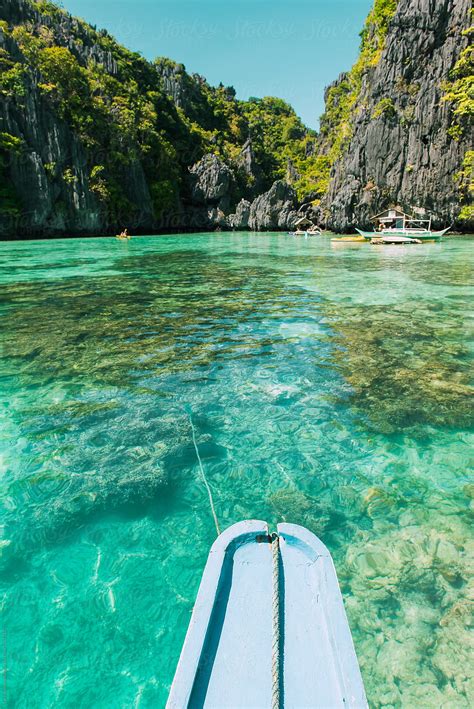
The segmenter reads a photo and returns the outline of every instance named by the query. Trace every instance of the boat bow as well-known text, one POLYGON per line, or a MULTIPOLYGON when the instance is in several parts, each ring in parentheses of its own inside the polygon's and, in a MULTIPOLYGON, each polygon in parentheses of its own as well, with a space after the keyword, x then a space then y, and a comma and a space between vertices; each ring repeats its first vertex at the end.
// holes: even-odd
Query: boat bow
POLYGON ((270 707, 277 691, 280 697, 278 706, 340 707, 358 709, 367 706, 362 680, 331 555, 322 542, 309 531, 296 525, 280 524, 276 535, 269 535, 267 523, 258 521, 245 521, 232 526, 217 538, 209 555, 167 705, 168 709, 191 707, 270 707), (281 648, 275 659, 275 647, 281 648))

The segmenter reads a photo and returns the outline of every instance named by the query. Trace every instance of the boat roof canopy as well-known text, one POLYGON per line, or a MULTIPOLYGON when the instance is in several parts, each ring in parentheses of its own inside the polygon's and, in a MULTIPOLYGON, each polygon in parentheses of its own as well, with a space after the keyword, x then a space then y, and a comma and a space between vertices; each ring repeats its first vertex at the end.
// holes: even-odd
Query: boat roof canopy
POLYGON ((295 227, 308 226, 314 226, 313 222, 309 219, 304 216, 300 218, 295 222, 295 227))
POLYGON ((390 221, 397 218, 413 219, 413 217, 405 212, 399 207, 392 207, 374 216, 370 217, 371 221, 379 221, 381 222, 386 221, 390 221))

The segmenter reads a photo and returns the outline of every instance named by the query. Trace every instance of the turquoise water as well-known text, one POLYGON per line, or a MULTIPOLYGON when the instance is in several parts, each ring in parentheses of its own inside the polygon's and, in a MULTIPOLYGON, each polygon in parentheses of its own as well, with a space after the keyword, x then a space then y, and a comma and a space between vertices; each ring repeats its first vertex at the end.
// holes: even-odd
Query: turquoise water
POLYGON ((1 597, 7 668, 4 695, 8 707, 158 707, 165 702, 215 528, 192 442, 190 414, 222 528, 244 518, 301 523, 318 534, 333 552, 369 700, 373 707, 473 707, 474 681, 468 638, 473 596, 473 451, 472 360, 473 239, 462 238, 407 248, 332 244, 329 238, 295 240, 283 235, 203 235, 136 238, 126 244, 110 238, 0 244, 1 321, 0 466, 2 477, 1 597))

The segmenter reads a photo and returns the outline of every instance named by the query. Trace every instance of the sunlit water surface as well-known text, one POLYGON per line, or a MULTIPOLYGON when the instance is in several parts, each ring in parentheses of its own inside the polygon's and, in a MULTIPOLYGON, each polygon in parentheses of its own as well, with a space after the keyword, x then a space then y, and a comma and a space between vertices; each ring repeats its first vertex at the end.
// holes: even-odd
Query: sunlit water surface
POLYGON ((414 247, 335 246, 327 237, 299 241, 283 235, 205 235, 135 238, 129 243, 100 239, 0 244, 1 316, 1 492, 4 525, 1 546, 3 637, 7 666, 3 690, 9 707, 160 707, 165 703, 215 528, 192 442, 190 414, 222 528, 245 518, 301 523, 323 538, 334 557, 369 700, 373 707, 468 707, 474 705, 473 668, 468 635, 472 607, 473 547, 470 529, 474 492, 472 476, 473 413, 469 374, 472 362, 473 239, 463 238, 414 247))

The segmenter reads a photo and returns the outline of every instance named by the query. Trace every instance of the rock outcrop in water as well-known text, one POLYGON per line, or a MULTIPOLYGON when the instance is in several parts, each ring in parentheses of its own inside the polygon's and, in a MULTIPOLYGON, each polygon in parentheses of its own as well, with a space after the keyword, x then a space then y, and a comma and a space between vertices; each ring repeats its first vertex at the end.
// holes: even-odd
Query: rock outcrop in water
POLYGON ((228 216, 227 220, 229 225, 232 229, 239 230, 243 230, 247 229, 249 225, 249 221, 251 204, 248 200, 242 199, 237 206, 236 213, 228 216))
POLYGON ((461 76, 472 74, 472 58, 464 55, 468 42, 470 0, 377 0, 364 28, 360 58, 351 71, 341 76, 326 92, 327 105, 319 135, 305 127, 285 102, 272 98, 237 101, 232 87, 210 87, 203 77, 186 73, 184 66, 163 58, 150 63, 116 43, 105 31, 98 31, 52 4, 27 0, 3 0, 0 9, 0 233, 2 238, 113 233, 126 224, 133 233, 221 229, 287 230, 303 212, 337 232, 368 224, 370 215, 394 203, 432 215, 436 225, 454 222, 460 228, 473 228, 472 209, 464 205, 472 188, 472 111, 460 108, 445 86, 457 65, 461 76))

